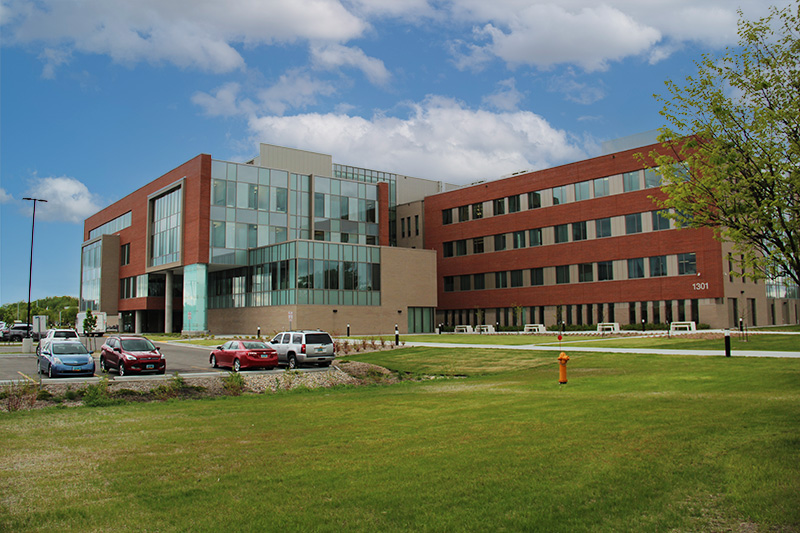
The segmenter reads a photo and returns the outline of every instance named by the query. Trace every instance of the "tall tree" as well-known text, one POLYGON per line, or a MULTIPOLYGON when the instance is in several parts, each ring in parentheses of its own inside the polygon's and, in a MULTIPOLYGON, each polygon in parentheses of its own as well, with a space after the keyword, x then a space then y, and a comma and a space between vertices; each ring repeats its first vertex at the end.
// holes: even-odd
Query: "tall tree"
POLYGON ((794 5, 780 10, 772 7, 768 16, 755 22, 745 20, 739 10, 739 46, 718 58, 707 54, 697 63, 698 75, 688 77, 683 85, 667 80, 668 96, 655 96, 665 105, 661 113, 669 124, 659 131, 663 148, 650 153, 662 176, 666 199, 656 200, 664 207, 673 208, 674 217, 689 227, 713 227, 719 240, 732 242, 737 253, 734 259, 749 278, 788 277, 800 286, 800 62, 800 3, 795 0, 794 5))

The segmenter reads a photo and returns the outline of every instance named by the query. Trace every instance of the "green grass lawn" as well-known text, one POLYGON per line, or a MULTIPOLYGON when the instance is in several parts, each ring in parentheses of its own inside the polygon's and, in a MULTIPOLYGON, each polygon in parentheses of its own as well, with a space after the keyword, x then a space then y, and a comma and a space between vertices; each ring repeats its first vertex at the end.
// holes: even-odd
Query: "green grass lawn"
POLYGON ((483 531, 487 530, 540 531, 800 531, 800 360, 783 359, 597 354, 571 354, 568 385, 559 386, 556 358, 512 350, 408 348, 353 357, 411 373, 458 374, 470 377, 359 388, 345 388, 219 399, 0 413, 0 531, 343 531, 483 531))

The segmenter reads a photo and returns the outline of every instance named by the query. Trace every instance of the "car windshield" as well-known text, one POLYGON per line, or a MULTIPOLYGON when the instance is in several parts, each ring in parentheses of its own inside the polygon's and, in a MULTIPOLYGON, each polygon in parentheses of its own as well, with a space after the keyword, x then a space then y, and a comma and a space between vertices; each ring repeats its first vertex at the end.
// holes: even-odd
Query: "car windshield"
POLYGON ((121 346, 123 350, 127 351, 136 352, 153 351, 155 347, 152 342, 147 339, 142 338, 138 339, 125 339, 121 340, 121 346))
POLYGON ((57 331, 54 333, 54 337, 61 338, 77 338, 77 333, 73 331, 57 331))
POLYGON ((332 344, 331 337, 326 333, 321 333, 319 334, 306 334, 306 344, 332 344))
POLYGON ((52 351, 54 354, 65 355, 67 354, 84 355, 88 354, 88 352, 82 344, 74 342, 58 342, 52 344, 52 351))
POLYGON ((264 342, 256 341, 249 341, 245 342, 242 342, 243 345, 245 349, 266 349, 267 347, 264 342))

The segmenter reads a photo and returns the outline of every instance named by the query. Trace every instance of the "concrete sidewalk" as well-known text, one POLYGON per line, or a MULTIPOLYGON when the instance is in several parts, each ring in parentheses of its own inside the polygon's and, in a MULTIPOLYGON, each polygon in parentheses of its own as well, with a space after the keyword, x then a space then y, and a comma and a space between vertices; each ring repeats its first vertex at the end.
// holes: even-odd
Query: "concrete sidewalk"
MULTIPOLYGON (((716 350, 687 350, 665 349, 633 348, 603 348, 579 346, 571 346, 565 342, 561 347, 553 345, 523 345, 469 344, 406 342, 404 346, 422 347, 467 348, 500 349, 540 351, 599 353, 623 353, 638 354, 671 355, 720 356, 725 356, 724 349, 716 350)), ((800 352, 754 351, 732 350, 731 357, 762 357, 785 358, 800 358, 800 352)))

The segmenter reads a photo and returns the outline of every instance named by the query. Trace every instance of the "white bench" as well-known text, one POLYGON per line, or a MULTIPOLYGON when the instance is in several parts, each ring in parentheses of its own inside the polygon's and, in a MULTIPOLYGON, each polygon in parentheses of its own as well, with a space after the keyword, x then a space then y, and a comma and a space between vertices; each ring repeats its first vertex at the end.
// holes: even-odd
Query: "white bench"
POLYGON ((495 333, 495 329, 493 325, 478 325, 476 328, 476 332, 479 333, 495 333))
POLYGON ((618 322, 612 322, 610 323, 597 323, 597 332, 604 332, 608 331, 614 333, 620 333, 620 326, 618 322))
POLYGON ((523 333, 546 333, 546 329, 545 325, 541 324, 525 324, 523 333))
POLYGON ((471 325, 459 325, 455 327, 455 333, 473 333, 473 329, 471 325))
POLYGON ((670 325, 670 332, 680 331, 684 331, 695 332, 696 330, 696 323, 693 321, 684 321, 680 322, 672 322, 670 325))

